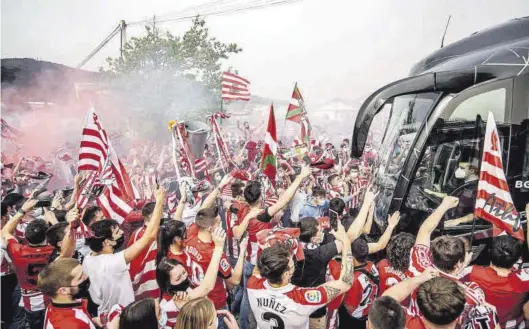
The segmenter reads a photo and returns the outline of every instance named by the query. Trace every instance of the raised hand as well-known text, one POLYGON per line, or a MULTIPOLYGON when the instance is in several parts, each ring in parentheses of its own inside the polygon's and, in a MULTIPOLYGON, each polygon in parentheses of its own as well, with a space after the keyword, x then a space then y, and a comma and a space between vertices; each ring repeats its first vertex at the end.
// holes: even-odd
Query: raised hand
POLYGON ((222 316, 222 318, 228 329, 239 329, 239 327, 235 318, 229 311, 225 310, 218 310, 217 313, 218 315, 222 316))
POLYGON ((68 223, 70 223, 78 219, 79 219, 79 210, 76 208, 72 208, 66 215, 66 219, 68 223))
POLYGON ((308 166, 303 166, 299 175, 300 178, 304 179, 310 176, 312 171, 310 167, 308 166))
POLYGON ((242 239, 239 245, 241 252, 245 252, 247 250, 248 242, 249 241, 248 237, 244 237, 246 238, 242 239))
POLYGON ((23 204, 21 208, 24 212, 28 212, 32 210, 33 210, 36 205, 38 201, 39 200, 35 199, 31 198, 32 199, 29 199, 23 204))
POLYGON ((433 278, 439 276, 439 271, 435 269, 431 268, 427 268, 419 277, 422 283, 428 281, 433 278))
POLYGON ((337 230, 330 233, 337 237, 335 238, 343 243, 349 244, 350 243, 346 232, 344 227, 340 220, 338 220, 337 223, 337 230))
POLYGON ((164 203, 165 201, 165 197, 166 193, 165 189, 161 186, 156 186, 154 189, 154 195, 157 203, 158 202, 164 203))
POLYGON ((189 300, 189 296, 187 292, 183 291, 179 291, 174 294, 173 299, 176 302, 186 302, 189 300))
POLYGON ((212 234, 212 239, 215 245, 215 247, 219 247, 223 248, 226 238, 226 233, 221 227, 217 227, 212 234))
POLYGON ((393 228, 395 228, 398 224, 400 220, 400 213, 399 211, 395 211, 388 219, 388 225, 393 228))
POLYGON ((230 174, 227 174, 229 175, 224 176, 220 183, 219 184, 218 188, 222 190, 222 189, 230 184, 234 181, 234 177, 230 174))

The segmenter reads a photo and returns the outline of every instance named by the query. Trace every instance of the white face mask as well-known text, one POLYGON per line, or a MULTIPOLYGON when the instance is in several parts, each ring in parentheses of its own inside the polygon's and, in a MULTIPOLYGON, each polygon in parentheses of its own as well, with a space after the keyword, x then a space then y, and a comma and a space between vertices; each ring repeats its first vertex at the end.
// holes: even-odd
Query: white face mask
POLYGON ((459 167, 455 172, 455 174, 454 174, 457 179, 464 179, 466 176, 467 175, 467 171, 464 169, 459 167))

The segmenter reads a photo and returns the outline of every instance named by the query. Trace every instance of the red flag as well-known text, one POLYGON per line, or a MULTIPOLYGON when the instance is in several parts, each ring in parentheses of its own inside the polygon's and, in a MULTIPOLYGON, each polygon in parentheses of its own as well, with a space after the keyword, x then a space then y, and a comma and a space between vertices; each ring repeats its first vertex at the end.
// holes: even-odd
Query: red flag
POLYGON ((261 165, 263 172, 270 180, 275 187, 275 182, 277 170, 277 147, 276 126, 273 103, 270 108, 269 120, 268 121, 267 132, 265 137, 265 141, 261 165))
POLYGON ((520 229, 520 224, 521 218, 514 206, 504 173, 497 129, 493 114, 489 112, 487 122, 481 168, 476 200, 474 216, 488 221, 492 223, 494 228, 494 235, 504 234, 507 233, 524 242, 523 229, 520 229))

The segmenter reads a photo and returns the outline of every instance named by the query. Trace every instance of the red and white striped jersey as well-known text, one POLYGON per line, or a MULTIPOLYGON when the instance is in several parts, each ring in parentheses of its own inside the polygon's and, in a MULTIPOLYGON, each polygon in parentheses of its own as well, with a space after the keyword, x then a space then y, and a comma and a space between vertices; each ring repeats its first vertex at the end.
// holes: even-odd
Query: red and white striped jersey
POLYGON ((166 294, 165 293, 160 301, 160 309, 165 311, 167 315, 167 321, 166 326, 161 329, 172 329, 175 327, 178 314, 180 310, 173 300, 172 296, 166 294))
MULTIPOLYGON (((472 329, 474 328, 479 329, 485 323, 491 326, 487 328, 494 328, 498 320, 496 311, 487 306, 485 302, 485 294, 481 288, 477 283, 468 281, 464 282, 467 278, 459 278, 440 271, 440 276, 456 281, 464 288, 466 300, 465 307, 461 318, 466 321, 468 327, 462 327, 472 329)), ((419 275, 427 268, 435 268, 431 259, 431 252, 428 246, 418 244, 413 247, 410 254, 410 275, 415 276, 419 275)), ((408 313, 412 315, 419 315, 420 311, 418 306, 416 292, 413 292, 408 309, 408 313)))
POLYGON ((44 324, 44 329, 60 329, 64 328, 73 329, 96 329, 95 325, 92 323, 91 318, 88 312, 88 304, 86 300, 78 300, 74 303, 70 304, 60 304, 50 303, 46 310, 44 324))
POLYGON ((359 268, 355 266, 353 285, 346 293, 344 299, 344 305, 347 309, 350 316, 357 319, 366 319, 371 305, 378 296, 378 282, 374 282, 374 277, 376 280, 379 276, 375 264, 368 262, 363 266, 360 267, 371 276, 369 276, 357 269, 359 268))
MULTIPOLYGON (((384 259, 377 263, 377 269, 379 273, 380 283, 379 287, 381 296, 386 290, 395 285, 407 279, 411 275, 408 271, 404 272, 394 269, 390 265, 387 259, 384 259)), ((407 303, 403 303, 403 305, 407 305, 407 303)))
POLYGON ((193 276, 192 275, 191 264, 191 259, 189 254, 185 251, 181 254, 178 255, 173 253, 169 248, 167 255, 166 255, 168 259, 172 259, 177 261, 181 263, 185 268, 188 273, 189 277, 193 276))
MULTIPOLYGON (((190 257, 192 274, 190 278, 191 282, 196 286, 199 286, 203 280, 212 258, 214 247, 214 242, 202 242, 198 236, 198 230, 193 233, 191 227, 187 231, 188 240, 186 240, 186 251, 190 257)), ((215 285, 212 291, 208 294, 208 298, 213 302, 217 310, 222 309, 227 305, 227 292, 224 280, 230 278, 232 274, 232 268, 226 256, 223 254, 220 261, 218 274, 215 285)))
MULTIPOLYGON (((327 305, 327 322, 326 329, 337 329, 339 324, 338 310, 341 305, 344 298, 344 294, 341 294, 338 296, 327 305)), ((339 280, 341 272, 341 264, 333 258, 328 264, 327 268, 326 279, 328 281, 339 280)))
MULTIPOLYGON (((160 291, 156 281, 156 264, 157 242, 155 241, 135 259, 130 264, 129 270, 136 301, 145 298, 156 298, 160 296, 160 291)), ((135 231, 131 236, 128 243, 129 247, 141 238, 145 232, 146 227, 142 226, 135 231)))
POLYGON ((529 296, 529 269, 514 270, 506 277, 500 276, 492 267, 473 266, 464 270, 469 273, 469 279, 479 285, 485 293, 485 298, 488 303, 496 307, 498 314, 501 327, 507 329, 524 328, 524 323, 522 307, 529 296))
POLYGON ((279 288, 275 288, 270 285, 265 278, 253 276, 248 280, 247 286, 250 305, 257 322, 257 329, 287 328, 292 329, 309 329, 309 315, 329 302, 326 289, 322 286, 311 288, 303 288, 290 284, 279 288))
POLYGON ((22 297, 20 306, 22 306, 29 311, 37 311, 45 309, 44 298, 43 294, 38 290, 37 283, 38 273, 48 264, 48 260, 55 248, 49 245, 43 246, 33 247, 20 244, 13 237, 7 241, 7 250, 13 262, 17 277, 18 282, 21 288, 22 297))

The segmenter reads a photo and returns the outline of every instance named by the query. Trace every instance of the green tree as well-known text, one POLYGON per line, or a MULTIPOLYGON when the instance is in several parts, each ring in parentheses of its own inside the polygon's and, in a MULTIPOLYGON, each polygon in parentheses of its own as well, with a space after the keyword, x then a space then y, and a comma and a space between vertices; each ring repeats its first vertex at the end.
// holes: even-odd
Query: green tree
MULTIPOLYGON (((224 44, 211 36, 204 20, 197 16, 193 21, 191 28, 180 37, 150 26, 145 26, 145 35, 141 37, 133 37, 125 45, 122 57, 114 58, 107 58, 108 70, 104 71, 109 79, 111 89, 125 94, 128 106, 137 110, 136 114, 145 118, 154 116, 166 119, 203 120, 206 113, 216 111, 220 105, 221 61, 243 50, 235 43, 224 44)), ((148 133, 160 127, 146 127, 148 133)))

